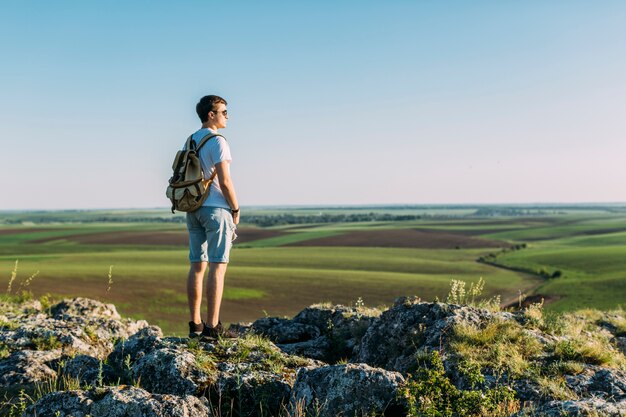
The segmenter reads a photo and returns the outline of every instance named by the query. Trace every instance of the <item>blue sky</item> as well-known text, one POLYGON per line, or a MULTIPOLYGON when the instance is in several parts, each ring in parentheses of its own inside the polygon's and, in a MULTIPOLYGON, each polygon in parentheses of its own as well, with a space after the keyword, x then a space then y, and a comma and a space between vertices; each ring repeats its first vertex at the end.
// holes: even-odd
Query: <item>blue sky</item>
POLYGON ((592 202, 626 202, 626 150, 626 2, 515 1, 265 2, 162 1, 55 2, 3 1, 0 5, 0 138, 1 144, 0 185, 7 196, 0 199, 0 209, 135 208, 168 206, 164 191, 174 153, 200 124, 193 107, 202 94, 219 94, 229 101, 229 127, 223 131, 233 152, 232 173, 242 205, 265 205, 592 202))

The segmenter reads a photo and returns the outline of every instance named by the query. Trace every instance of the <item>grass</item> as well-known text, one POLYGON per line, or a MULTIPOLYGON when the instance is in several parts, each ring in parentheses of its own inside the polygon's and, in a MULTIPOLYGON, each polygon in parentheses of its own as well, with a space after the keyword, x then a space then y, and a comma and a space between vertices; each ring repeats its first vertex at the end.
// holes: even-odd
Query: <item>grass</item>
MULTIPOLYGON (((361 296, 369 305, 391 304, 397 296, 415 294, 425 299, 443 298, 447 293, 449 280, 453 278, 473 281, 481 276, 489 282, 490 295, 509 292, 514 295, 518 289, 525 289, 541 281, 523 275, 474 262, 482 250, 460 250, 438 251, 419 249, 373 248, 290 248, 262 248, 234 249, 226 279, 223 308, 225 322, 253 320, 263 315, 263 309, 272 315, 293 315, 308 305, 324 300, 347 304, 361 296)), ((50 292, 54 297, 76 294, 114 303, 122 314, 148 320, 164 327, 164 332, 182 332, 181 324, 187 322, 187 306, 185 285, 187 270, 187 252, 183 249, 148 249, 135 248, 131 251, 120 251, 58 254, 52 257, 20 256, 20 274, 26 276, 40 270, 35 285, 30 287, 36 296, 50 292), (109 286, 109 272, 113 264, 113 284, 109 286)), ((5 269, 8 277, 16 259, 0 260, 0 276, 5 269)))
POLYGON ((550 304, 549 308, 556 311, 565 311, 583 308, 613 309, 623 302, 626 291, 626 246, 616 246, 610 245, 585 247, 566 245, 561 241, 555 243, 551 242, 539 243, 534 244, 528 249, 506 253, 497 257, 497 263, 510 268, 518 268, 537 271, 544 269, 550 271, 559 270, 563 274, 559 278, 548 280, 537 289, 538 293, 550 295, 559 299, 550 304))
MULTIPOLYGON (((396 296, 415 294, 426 300, 445 297, 450 279, 474 282, 481 276, 487 281, 488 297, 500 294, 505 301, 514 301, 519 291, 528 294, 538 293, 546 297, 545 310, 568 311, 582 307, 616 309, 626 289, 626 217, 623 212, 608 213, 597 207, 566 209, 564 214, 541 216, 478 218, 426 218, 402 222, 373 222, 278 226, 286 234, 234 246, 226 281, 223 308, 223 322, 255 320, 266 311, 272 315, 292 315, 308 305, 323 300, 346 304, 361 296, 369 305, 390 304, 396 296), (562 277, 546 280, 527 274, 478 263, 475 259, 495 251, 491 249, 440 250, 362 247, 283 247, 287 243, 340 234, 346 231, 411 228, 443 231, 447 233, 468 233, 473 236, 508 240, 514 243, 530 243, 526 249, 508 252, 497 257, 497 262, 506 268, 515 268, 538 272, 560 270, 562 277)), ((53 298, 80 295, 115 303, 123 314, 157 323, 168 333, 181 332, 180 325, 185 323, 187 308, 185 284, 187 269, 187 250, 180 246, 109 244, 80 244, 72 240, 71 235, 92 233, 146 231, 184 231, 183 224, 151 223, 67 223, 56 225, 7 226, 0 228, 24 232, 0 234, 0 276, 9 281, 15 262, 19 259, 19 276, 13 283, 13 290, 19 289, 20 281, 41 271, 28 288, 38 296, 49 292, 53 298), (31 241, 44 238, 52 241, 36 244, 31 241)), ((107 212, 70 212, 57 214, 78 220, 114 215, 107 212)), ((471 213, 467 208, 443 208, 441 213, 459 216, 471 213)), ((363 212, 358 206, 346 209, 336 208, 333 212, 363 212)), ((317 209, 292 209, 294 213, 315 213, 317 209)), ((156 211, 146 211, 142 216, 162 216, 156 211)), ((133 216, 132 212, 123 212, 120 216, 133 216)), ((45 214, 33 213, 33 220, 45 214)), ((267 212, 278 213, 278 208, 267 212)))
POLYGON ((508 377, 517 378, 521 377, 530 367, 530 359, 536 356, 542 351, 542 347, 536 339, 525 332, 523 327, 512 321, 506 321, 495 319, 483 327, 468 323, 455 326, 449 348, 455 353, 460 355, 470 362, 477 364, 482 368, 489 368, 497 374, 504 374, 508 377))

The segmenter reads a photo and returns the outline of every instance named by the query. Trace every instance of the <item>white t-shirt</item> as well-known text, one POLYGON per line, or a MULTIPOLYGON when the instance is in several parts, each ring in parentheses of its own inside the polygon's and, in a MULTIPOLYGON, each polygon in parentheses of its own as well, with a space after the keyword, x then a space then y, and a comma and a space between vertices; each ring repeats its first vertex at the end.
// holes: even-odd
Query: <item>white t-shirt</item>
MULTIPOLYGON (((209 179, 215 170, 215 165, 220 162, 227 161, 232 161, 229 145, 223 137, 219 136, 207 141, 200 150, 199 155, 205 177, 205 179, 209 179)), ((217 207, 224 208, 230 210, 230 207, 225 198, 219 185, 217 174, 211 185, 209 195, 202 206, 217 207)), ((217 132, 207 128, 203 128, 192 134, 192 140, 198 145, 202 138, 209 134, 219 134, 217 132)))

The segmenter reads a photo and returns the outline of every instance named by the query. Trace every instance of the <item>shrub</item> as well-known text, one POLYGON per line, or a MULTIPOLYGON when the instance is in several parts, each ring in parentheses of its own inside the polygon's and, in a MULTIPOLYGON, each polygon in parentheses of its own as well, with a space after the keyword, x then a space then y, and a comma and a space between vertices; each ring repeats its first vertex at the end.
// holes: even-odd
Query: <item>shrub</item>
POLYGON ((519 409, 519 403, 514 397, 516 393, 509 387, 505 386, 484 390, 458 390, 446 375, 439 352, 435 351, 426 357, 425 366, 419 368, 415 374, 410 375, 400 393, 407 401, 408 409, 408 416, 441 417, 455 417, 459 416, 469 417, 488 416, 492 417, 507 416, 519 409))

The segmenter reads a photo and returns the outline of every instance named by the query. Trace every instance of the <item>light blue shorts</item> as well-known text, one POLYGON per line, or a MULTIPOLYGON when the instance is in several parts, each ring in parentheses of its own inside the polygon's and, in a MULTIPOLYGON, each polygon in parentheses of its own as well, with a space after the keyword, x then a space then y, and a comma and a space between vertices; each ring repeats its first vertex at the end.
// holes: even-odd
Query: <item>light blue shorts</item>
POLYGON ((187 227, 189 234, 189 258, 190 262, 205 262, 228 263, 230 250, 232 246, 232 242, 236 236, 235 232, 236 228, 230 210, 222 208, 204 206, 199 209, 186 215, 187 227))

